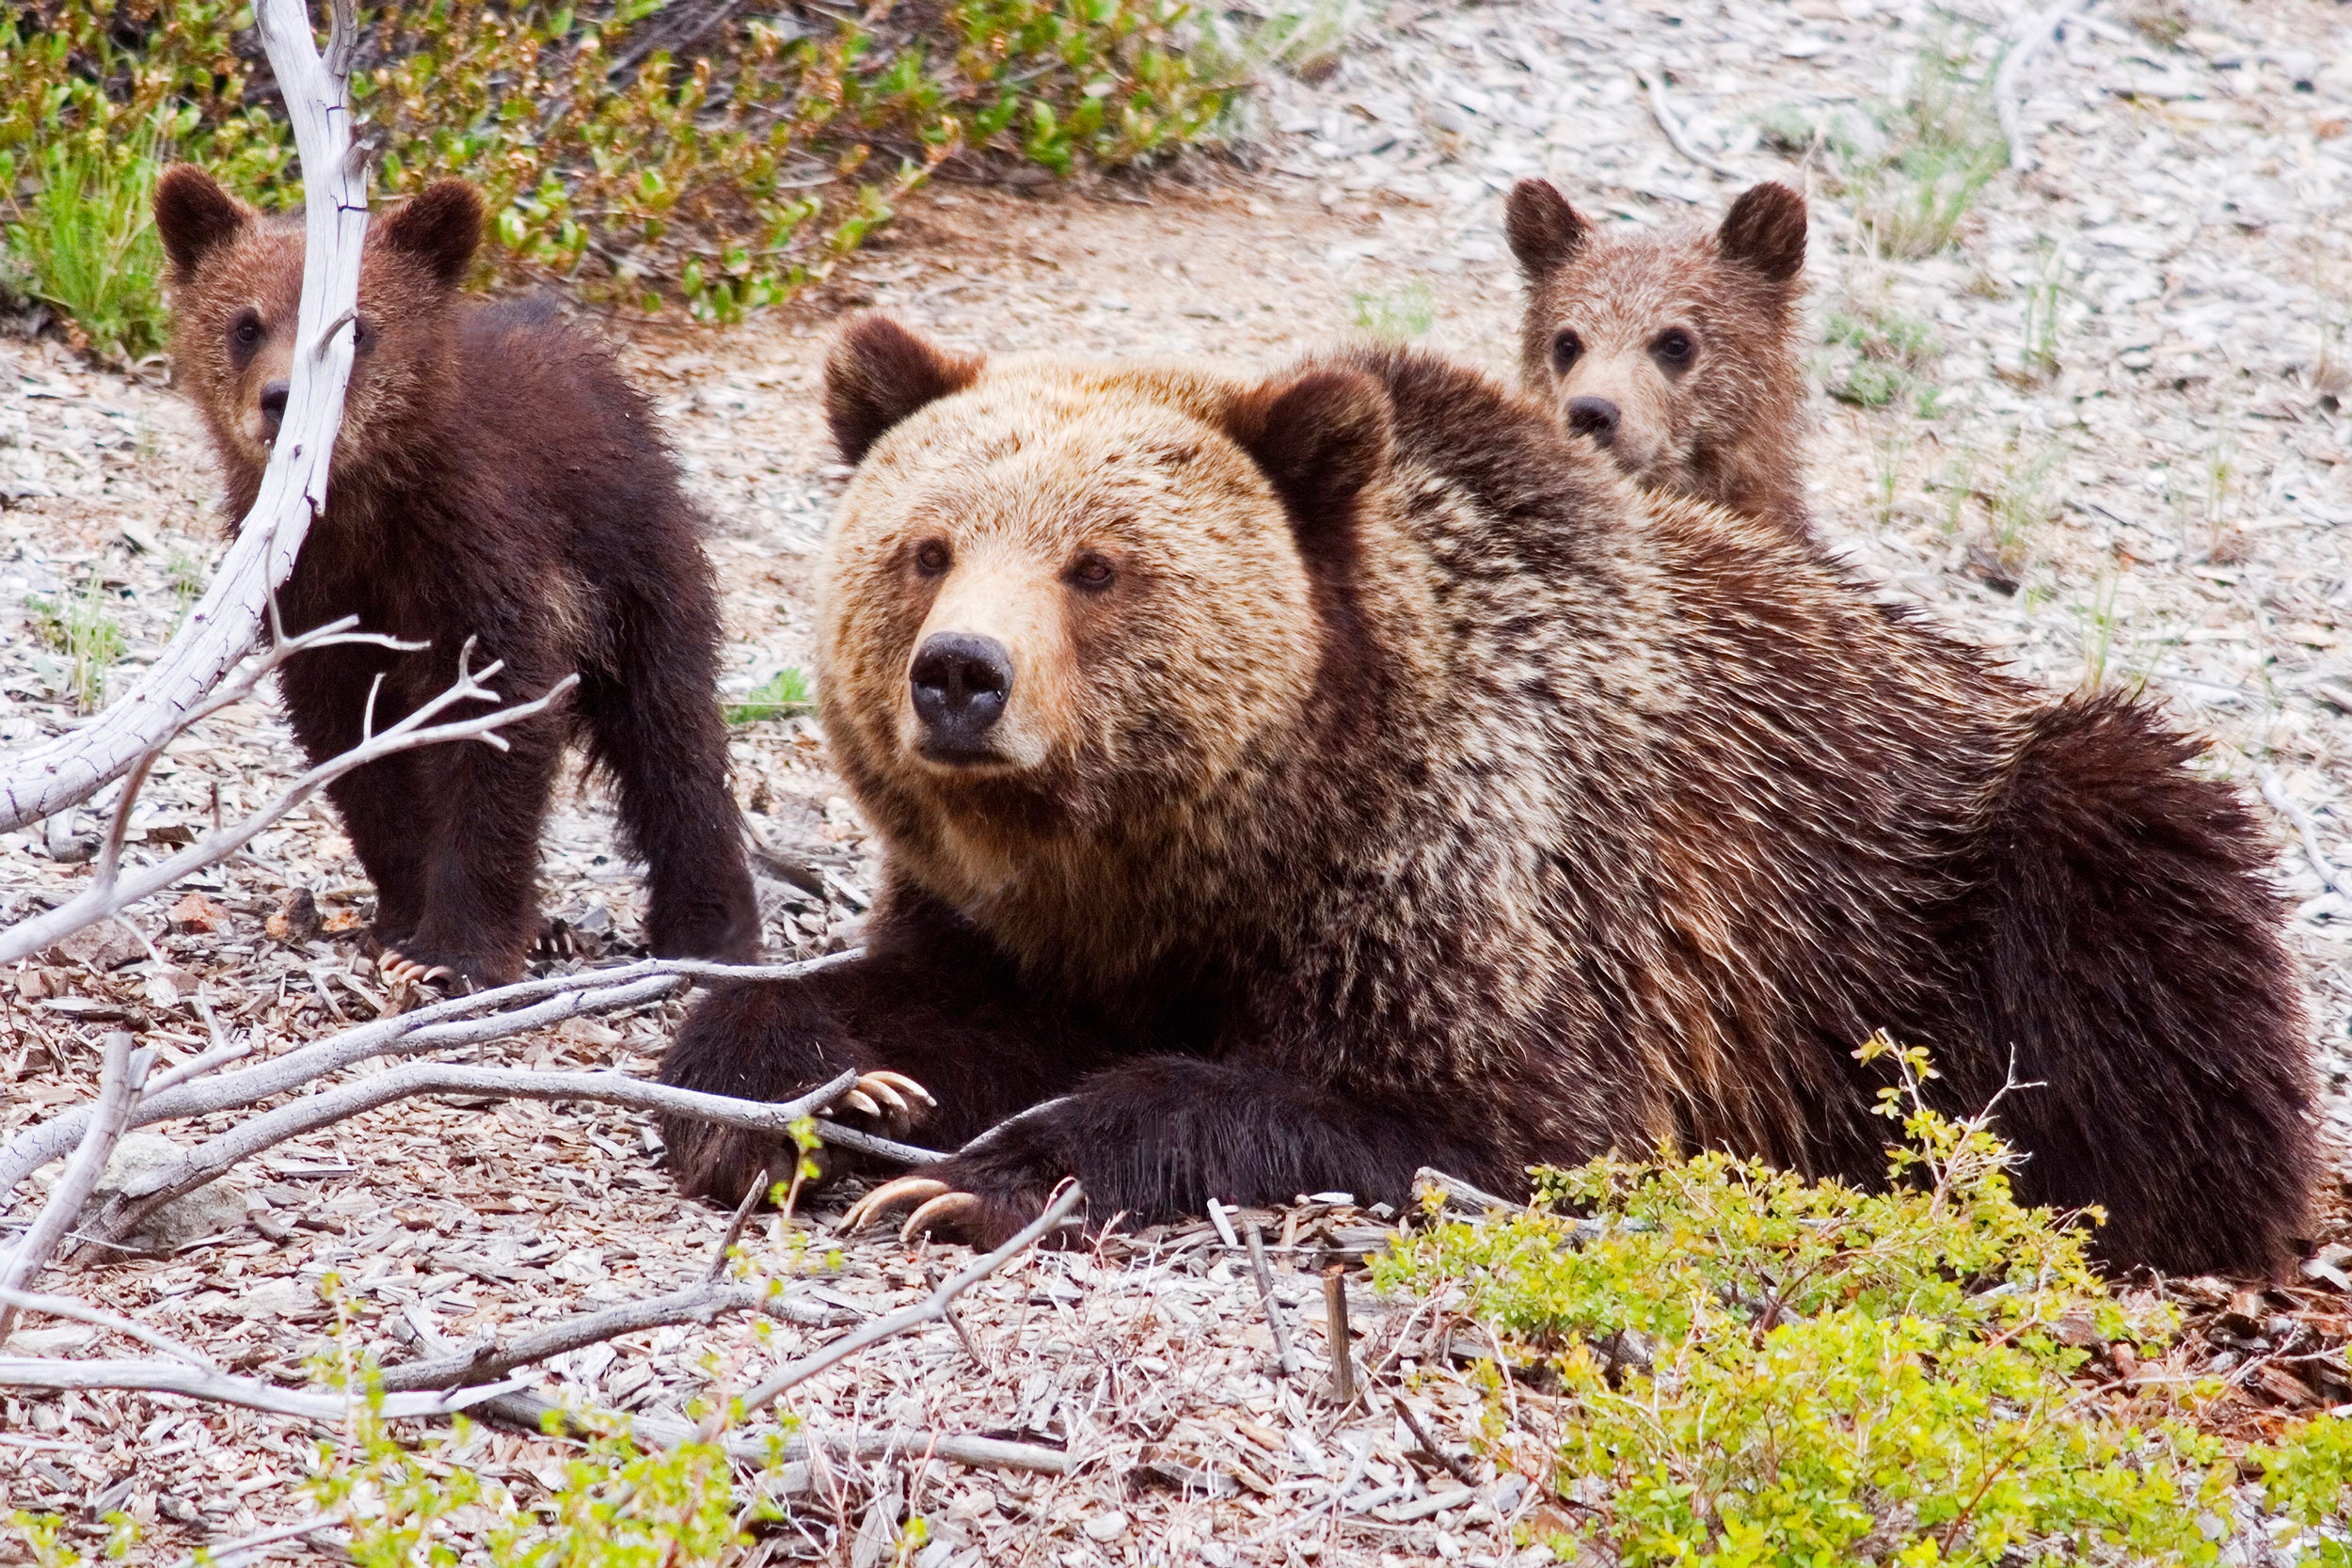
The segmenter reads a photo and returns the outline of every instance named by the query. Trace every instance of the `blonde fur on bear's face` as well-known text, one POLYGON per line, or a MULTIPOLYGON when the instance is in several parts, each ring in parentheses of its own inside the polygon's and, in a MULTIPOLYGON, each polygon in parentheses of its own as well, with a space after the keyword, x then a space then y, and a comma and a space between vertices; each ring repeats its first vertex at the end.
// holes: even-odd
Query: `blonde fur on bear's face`
POLYGON ((1099 367, 1040 357, 991 362, 967 389, 929 404, 891 430, 866 456, 836 514, 822 570, 821 687, 828 735, 885 836, 936 887, 983 901, 1034 863, 1042 841, 1099 845, 1147 819, 1156 827, 1184 821, 1249 762, 1262 737, 1291 733, 1313 683, 1321 642, 1307 575, 1280 502, 1252 462, 1217 423, 1241 388, 1190 366, 1099 367), (926 758, 912 697, 911 664, 928 639, 949 632, 993 638, 1009 652, 1014 678, 984 761, 947 763, 926 758))

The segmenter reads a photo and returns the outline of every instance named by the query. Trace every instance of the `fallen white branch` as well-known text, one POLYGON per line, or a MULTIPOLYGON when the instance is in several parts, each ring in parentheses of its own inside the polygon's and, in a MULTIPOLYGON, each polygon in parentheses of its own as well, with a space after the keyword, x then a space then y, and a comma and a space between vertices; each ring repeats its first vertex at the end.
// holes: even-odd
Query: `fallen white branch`
POLYGON ((526 1333, 504 1344, 485 1340, 431 1359, 407 1362, 383 1370, 382 1386, 389 1391, 437 1389, 501 1380, 516 1369, 644 1329, 689 1323, 707 1324, 724 1315, 753 1312, 795 1324, 819 1326, 836 1321, 831 1309, 783 1295, 767 1283, 705 1283, 660 1296, 567 1319, 526 1333))
POLYGON ((483 683, 498 674, 502 664, 494 662, 476 674, 462 655, 458 677, 453 685, 387 730, 308 770, 274 800, 231 827, 222 829, 157 863, 117 878, 112 867, 63 906, 0 931, 0 965, 33 955, 64 937, 230 857, 331 781, 383 757, 430 745, 477 739, 504 750, 507 741, 496 733, 501 727, 542 714, 579 683, 577 673, 566 676, 536 700, 437 725, 431 721, 458 702, 499 701, 498 694, 483 683))
POLYGON ((2333 866, 2324 853, 2312 817, 2289 795, 2276 771, 2265 766, 2256 771, 2263 798, 2296 829, 2306 858, 2326 887, 2348 899, 2352 899, 2352 874, 2333 866))
MULTIPOLYGON (((244 1069, 150 1093, 134 1112, 133 1127, 252 1105, 378 1056, 409 1054, 485 1043, 577 1017, 624 1009, 671 993, 696 978, 791 979, 856 958, 853 951, 783 965, 734 966, 702 960, 651 959, 602 970, 532 979, 437 1003, 357 1026, 244 1069)), ((32 1172, 71 1151, 87 1123, 91 1109, 80 1105, 17 1133, 0 1149, 0 1199, 11 1192, 32 1172)))
POLYGON ((394 1101, 424 1095, 452 1094, 606 1102, 644 1110, 662 1110, 786 1138, 792 1122, 833 1103, 856 1085, 854 1069, 793 1101, 751 1101, 677 1088, 615 1071, 540 1071, 428 1062, 398 1067, 300 1099, 258 1116, 143 1174, 81 1227, 83 1241, 99 1245, 119 1242, 161 1207, 215 1180, 234 1165, 280 1143, 394 1101))
POLYGON ((1996 120, 2006 145, 2009 167, 2017 170, 2031 169, 2038 161, 2022 131, 2025 73, 2068 19, 2096 0, 2058 0, 2030 13, 2009 37, 1994 78, 1994 92, 1996 120))
POLYGON ((763 1408, 784 1393, 867 1346, 949 1317, 957 1296, 1057 1227, 1084 1199, 1083 1189, 1074 1179, 1064 1180, 1036 1220, 1000 1245, 940 1285, 923 1303, 873 1321, 818 1351, 782 1369, 742 1396, 742 1408, 748 1411, 763 1408))
POLYGON ((209 1369, 215 1365, 198 1351, 121 1316, 99 1309, 74 1298, 0 1288, 0 1303, 28 1312, 75 1321, 125 1335, 189 1364, 209 1369))
POLYGON ((1733 179, 1748 178, 1742 171, 1706 153, 1691 141, 1685 128, 1674 114, 1667 98, 1664 69, 1661 67, 1636 74, 1646 89, 1647 103, 1656 122, 1673 149, 1690 161, 1717 175, 1733 179))
MULTIPOLYGON (((337 1423, 343 1423, 360 1401, 341 1391, 289 1388, 257 1379, 229 1374, 183 1362, 104 1359, 79 1360, 0 1356, 0 1387, 91 1390, 103 1389, 177 1394, 209 1402, 337 1423)), ((418 1392, 385 1396, 381 1413, 388 1418, 443 1416, 464 1410, 508 1390, 509 1386, 492 1385, 446 1392, 418 1392)))
MULTIPOLYGON (((12 1296, 32 1284, 71 1231, 74 1221, 93 1193, 139 1096, 153 1053, 149 1050, 134 1051, 131 1035, 118 1030, 106 1037, 100 1089, 93 1115, 57 1185, 15 1248, 0 1265, 0 1290, 12 1296)), ((0 1301, 0 1348, 4 1348, 20 1312, 16 1301, 0 1301)))
POLYGON ((306 255, 287 408, 256 499, 209 587, 164 652, 127 694, 84 726, 0 760, 0 832, 22 827, 86 800, 157 748, 253 646, 275 591, 290 575, 310 523, 325 505, 331 457, 353 359, 353 323, 367 220, 366 161, 354 147, 346 80, 353 38, 349 6, 336 7, 333 71, 319 58, 304 0, 255 0, 255 22, 296 137, 305 190, 306 255))

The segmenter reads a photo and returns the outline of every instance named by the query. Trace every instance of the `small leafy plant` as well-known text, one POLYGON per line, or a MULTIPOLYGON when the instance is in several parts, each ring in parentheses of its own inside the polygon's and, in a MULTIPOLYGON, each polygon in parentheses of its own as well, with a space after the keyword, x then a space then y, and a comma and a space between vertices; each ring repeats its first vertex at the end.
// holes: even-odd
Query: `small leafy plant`
POLYGON ((1351 301, 1351 321, 1356 329, 1386 341, 1402 343, 1425 335, 1435 324, 1435 298, 1427 285, 1417 280, 1395 292, 1380 293, 1355 293, 1351 301))
POLYGON ((115 611, 112 597, 95 575, 78 592, 64 597, 31 596, 26 600, 37 637, 45 645, 66 656, 70 663, 69 687, 81 712, 92 714, 103 706, 109 675, 128 646, 115 611))
POLYGON ((40 184, 29 199, 15 203, 4 188, 0 195, 14 210, 5 232, 17 288, 51 306, 71 324, 70 337, 103 359, 118 362, 140 358, 162 348, 167 325, 160 288, 163 256, 149 214, 152 187, 161 167, 152 134, 125 146, 77 136, 61 137, 41 150, 31 165, 40 184))
MULTIPOLYGON (((2114 1413, 2080 1344, 2167 1340, 2178 1328, 2168 1308, 2129 1309, 2109 1295, 2085 1257, 2081 1217, 2020 1206, 2008 1181, 2014 1157, 1991 1131, 1989 1114, 1956 1122, 1927 1105, 1928 1059, 1879 1037, 1858 1053, 1896 1069, 1879 1109, 1901 1127, 1885 1190, 1867 1192, 1714 1153, 1537 1172, 1537 1206, 1521 1215, 1437 1225, 1401 1242, 1376 1270, 1385 1286, 1444 1298, 1493 1329, 1511 1375, 1556 1385, 1556 1491, 1575 1507, 1585 1534, 1629 1568, 1668 1563, 1711 1568, 1861 1562, 1909 1564, 2219 1560, 2212 1525, 2230 1513, 2236 1468, 2184 1418, 2198 1390, 2155 1397, 2160 1414, 2139 1421, 2114 1413)), ((2344 1438, 2304 1433, 2266 1461, 2266 1503, 2314 1537, 2345 1525, 2344 1438)), ((1490 1421, 1505 1420, 1502 1376, 1489 1375, 1490 1421)))
POLYGON ((1833 398, 1859 407, 1883 408, 1913 393, 1932 391, 1924 377, 1925 369, 1941 354, 1941 342, 1931 322, 1900 312, 1836 309, 1831 312, 1824 325, 1824 358, 1820 371, 1822 383, 1833 398))

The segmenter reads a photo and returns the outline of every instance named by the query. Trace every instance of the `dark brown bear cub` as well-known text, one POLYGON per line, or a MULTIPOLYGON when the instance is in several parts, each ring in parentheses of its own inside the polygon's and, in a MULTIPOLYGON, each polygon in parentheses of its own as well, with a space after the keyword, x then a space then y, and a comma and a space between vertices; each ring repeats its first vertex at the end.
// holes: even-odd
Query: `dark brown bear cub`
MULTIPOLYGON (((856 475, 840 503, 821 578, 823 722, 834 760, 886 848, 865 956, 794 982, 723 987, 695 1006, 663 1067, 672 1085, 782 1099, 850 1068, 905 1072, 938 1094, 932 1137, 974 1142, 888 1196, 928 1200, 914 1220, 995 1240, 1032 1217, 1058 1177, 1080 1175, 1097 1223, 1335 1189, 1397 1203, 1423 1163, 1499 1191, 1526 1190, 1525 1167, 1673 1144, 1756 1154, 1809 1173, 1883 1180, 1883 1064, 1854 1057, 1878 1029, 1933 1053, 1944 1110, 1977 1111, 2017 1068, 1998 1127, 2030 1156, 2016 1179, 2029 1201, 2109 1206, 2106 1256, 2176 1270, 2261 1270, 2298 1233, 2314 1168, 2303 1017, 2258 829, 2233 790, 2185 768, 2193 749, 2128 700, 2053 698, 1873 601, 1770 524, 1631 488, 1540 409, 1465 370, 1401 350, 1328 355, 1260 385, 1199 367, 960 358, 869 320, 836 351, 828 412, 856 475)), ((686 1186, 731 1203, 778 1151, 758 1138, 671 1118, 671 1151, 686 1186)))
MULTIPOLYGON (((513 701, 535 697, 573 672, 581 677, 571 710, 504 729, 508 750, 464 742, 411 751, 349 773, 327 788, 378 895, 377 928, 391 974, 443 972, 469 985, 517 978, 535 933, 539 837, 566 739, 576 732, 614 782, 626 844, 649 865, 648 939, 656 954, 740 959, 756 955, 759 934, 715 692, 718 621, 713 579, 672 459, 646 405, 606 355, 541 305, 471 305, 458 294, 483 230, 480 198, 461 182, 442 182, 372 224, 362 262, 353 372, 324 514, 314 521, 278 605, 289 634, 353 614, 364 629, 431 644, 420 654, 343 645, 301 654, 280 678, 295 736, 313 761, 357 745, 372 701, 379 729, 451 685, 466 641, 477 639, 475 667, 501 659, 500 689, 513 701)), ((198 168, 175 166, 161 180, 154 207, 176 296, 175 373, 205 417, 238 517, 252 505, 285 404, 305 248, 299 227, 264 220, 198 168)))
POLYGON ((1644 486, 1703 499, 1804 535, 1807 526, 1803 480, 1804 389, 1794 351, 1807 229, 1803 197, 1778 183, 1760 183, 1739 198, 1718 230, 1611 234, 1585 221, 1547 181, 1524 178, 1509 193, 1505 229, 1527 291, 1521 354, 1523 386, 1530 395, 1555 410, 1571 432, 1605 449, 1622 469, 1644 486))

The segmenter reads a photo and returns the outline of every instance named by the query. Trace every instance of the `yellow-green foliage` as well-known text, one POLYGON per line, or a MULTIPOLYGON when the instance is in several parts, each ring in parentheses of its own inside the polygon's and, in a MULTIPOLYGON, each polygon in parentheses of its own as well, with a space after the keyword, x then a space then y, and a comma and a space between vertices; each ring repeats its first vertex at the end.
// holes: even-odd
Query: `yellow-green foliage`
MULTIPOLYGON (((660 0, 571 4, 391 0, 362 8, 364 41, 352 90, 384 141, 378 190, 410 194, 443 174, 475 180, 490 198, 492 263, 501 273, 570 278, 586 293, 649 307, 673 298, 706 319, 726 319, 790 294, 891 215, 892 202, 948 156, 1036 163, 1055 172, 1127 164, 1209 134, 1234 84, 1195 64, 1181 0, 951 0, 946 6, 765 8, 711 24, 660 0)), ((45 0, 0 24, 0 192, 42 170, 41 149, 69 145, 103 158, 133 137, 159 136, 170 154, 199 163, 264 207, 300 201, 290 127, 248 92, 267 66, 236 53, 250 7, 215 0, 127 0, 119 7, 45 0)))
MULTIPOLYGON (((2196 1393, 2182 1390, 2171 1415, 2139 1423, 2119 1418, 2085 1376, 2087 1338, 2164 1342, 2176 1329, 2169 1314, 2128 1315, 2085 1259, 2082 1231, 2065 1217, 2018 1205, 2004 1173, 2010 1157, 1982 1120, 1957 1124, 1924 1108, 1916 1094, 1925 1058, 1874 1041, 1865 1055, 1893 1057, 1904 1079, 1881 1108, 1904 1125, 1889 1191, 1868 1193, 1715 1154, 1540 1172, 1536 1209, 1522 1215, 1438 1225, 1403 1242, 1379 1269, 1388 1286, 1449 1294, 1496 1331, 1518 1368, 1558 1379, 1559 1487, 1589 1512, 1591 1532, 1626 1564, 1756 1565, 2131 1560, 2214 1562, 2236 1470, 2180 1414, 2196 1393)), ((2268 1458, 2267 1503, 2308 1531, 2344 1529, 2348 1422, 2326 1422, 2268 1458)))

